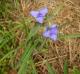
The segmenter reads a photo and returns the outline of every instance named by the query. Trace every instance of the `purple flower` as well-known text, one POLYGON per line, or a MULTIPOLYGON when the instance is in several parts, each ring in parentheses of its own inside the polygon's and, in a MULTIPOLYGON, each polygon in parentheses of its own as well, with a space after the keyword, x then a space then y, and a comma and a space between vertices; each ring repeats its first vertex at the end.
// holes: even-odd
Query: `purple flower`
POLYGON ((36 21, 42 24, 46 14, 48 13, 48 9, 47 8, 43 8, 37 11, 31 11, 30 13, 34 18, 35 16, 36 21))
POLYGON ((46 29, 44 33, 43 32, 43 36, 51 39, 55 41, 57 40, 57 36, 58 32, 57 25, 55 24, 51 25, 50 27, 46 27, 46 29))

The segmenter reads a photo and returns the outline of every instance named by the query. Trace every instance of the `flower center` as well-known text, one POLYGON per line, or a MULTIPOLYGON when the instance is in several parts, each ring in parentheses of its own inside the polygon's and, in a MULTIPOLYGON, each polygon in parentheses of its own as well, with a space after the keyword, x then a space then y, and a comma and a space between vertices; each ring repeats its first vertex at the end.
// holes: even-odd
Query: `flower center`
POLYGON ((37 17, 42 17, 42 14, 40 12, 37 17))

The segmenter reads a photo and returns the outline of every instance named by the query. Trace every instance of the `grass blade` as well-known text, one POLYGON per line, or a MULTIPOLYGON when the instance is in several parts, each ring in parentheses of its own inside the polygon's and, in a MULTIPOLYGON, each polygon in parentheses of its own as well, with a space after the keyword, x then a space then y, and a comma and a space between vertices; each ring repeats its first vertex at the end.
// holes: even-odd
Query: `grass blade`
POLYGON ((78 70, 75 66, 73 69, 73 74, 80 74, 80 70, 78 70))
POLYGON ((63 70, 64 74, 68 74, 68 65, 67 61, 64 62, 64 66, 63 70))
POLYGON ((32 69, 32 74, 38 74, 33 61, 31 57, 31 59, 32 69))
POLYGON ((52 69, 51 65, 47 62, 46 61, 46 65, 48 69, 48 73, 51 74, 56 74, 54 70, 52 69))
POLYGON ((59 35, 59 39, 65 39, 76 38, 80 38, 80 34, 70 34, 68 35, 59 35))
POLYGON ((24 58, 21 66, 18 72, 18 74, 26 74, 26 70, 27 68, 26 64, 29 59, 30 55, 31 57, 32 52, 36 45, 35 43, 30 49, 26 49, 29 50, 25 57, 24 58))
POLYGON ((31 39, 31 37, 32 37, 37 33, 40 28, 40 25, 36 24, 36 26, 32 28, 28 36, 27 41, 31 39))
POLYGON ((11 55, 16 51, 14 50, 11 51, 5 55, 1 60, 0 58, 0 63, 5 59, 8 57, 10 57, 10 55, 11 55))

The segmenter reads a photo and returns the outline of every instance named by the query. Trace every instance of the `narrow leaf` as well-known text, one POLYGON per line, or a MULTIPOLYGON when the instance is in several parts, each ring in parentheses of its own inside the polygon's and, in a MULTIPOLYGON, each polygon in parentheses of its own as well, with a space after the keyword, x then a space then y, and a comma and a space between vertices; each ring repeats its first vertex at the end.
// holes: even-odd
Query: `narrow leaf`
POLYGON ((64 66, 64 71, 63 69, 64 74, 68 74, 68 65, 67 61, 65 61, 64 66))
POLYGON ((67 35, 59 35, 59 39, 65 39, 76 38, 80 38, 80 34, 69 34, 67 35))
POLYGON ((48 73, 51 74, 56 74, 52 67, 51 66, 47 61, 46 64, 46 65, 48 69, 48 73))
POLYGON ((75 66, 73 69, 73 74, 80 74, 80 70, 78 70, 75 66))
POLYGON ((27 62, 29 59, 32 53, 32 52, 36 45, 33 45, 30 49, 26 49, 29 50, 24 59, 23 60, 23 61, 20 68, 18 72, 18 74, 26 74, 27 67, 26 69, 27 65, 26 67, 27 62))

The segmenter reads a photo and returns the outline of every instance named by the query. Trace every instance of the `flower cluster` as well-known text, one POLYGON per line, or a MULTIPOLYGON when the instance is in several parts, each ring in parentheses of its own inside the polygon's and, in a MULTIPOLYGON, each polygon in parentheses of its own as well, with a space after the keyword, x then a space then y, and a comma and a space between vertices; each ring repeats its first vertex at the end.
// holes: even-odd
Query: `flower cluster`
MULTIPOLYGON (((56 24, 52 24, 51 26, 47 26, 44 32, 43 31, 43 36, 47 38, 49 38, 55 41, 57 40, 58 29, 56 24)), ((34 17, 37 22, 42 24, 46 15, 48 12, 48 8, 46 7, 44 8, 43 8, 37 11, 31 11, 30 14, 34 17)))

